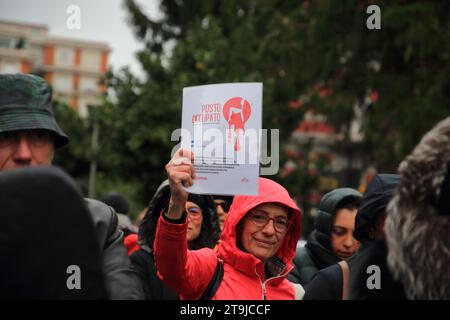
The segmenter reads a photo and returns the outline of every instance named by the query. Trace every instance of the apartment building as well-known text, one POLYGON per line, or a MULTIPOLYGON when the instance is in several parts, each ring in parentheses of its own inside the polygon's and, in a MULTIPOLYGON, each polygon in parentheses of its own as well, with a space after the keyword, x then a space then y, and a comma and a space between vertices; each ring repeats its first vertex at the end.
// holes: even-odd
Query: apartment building
POLYGON ((55 99, 66 103, 73 107, 82 116, 87 116, 88 112, 87 105, 99 105, 101 94, 106 91, 103 81, 108 65, 108 56, 111 50, 107 43, 57 37, 49 37, 48 32, 48 27, 44 25, 4 21, 0 20, 0 73, 32 73, 41 75, 52 85, 55 99))

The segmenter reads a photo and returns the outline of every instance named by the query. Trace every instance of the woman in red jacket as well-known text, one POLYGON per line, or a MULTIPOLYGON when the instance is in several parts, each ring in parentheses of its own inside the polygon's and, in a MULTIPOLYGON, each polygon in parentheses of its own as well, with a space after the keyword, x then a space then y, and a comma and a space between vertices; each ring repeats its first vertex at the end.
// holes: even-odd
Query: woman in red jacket
POLYGON ((167 210, 159 219, 154 246, 155 262, 161 277, 166 284, 181 295, 183 299, 200 299, 212 279, 218 262, 223 264, 223 278, 211 299, 244 299, 248 300, 269 299, 300 299, 304 292, 300 285, 289 282, 286 277, 292 268, 291 260, 294 256, 301 229, 301 215, 300 210, 283 187, 272 180, 260 178, 258 196, 236 196, 228 214, 219 244, 214 251, 208 248, 192 251, 187 249, 186 240, 187 224, 185 206, 188 194, 182 187, 192 186, 195 175, 192 163, 193 157, 191 152, 180 149, 166 166, 171 190, 170 204, 167 210))

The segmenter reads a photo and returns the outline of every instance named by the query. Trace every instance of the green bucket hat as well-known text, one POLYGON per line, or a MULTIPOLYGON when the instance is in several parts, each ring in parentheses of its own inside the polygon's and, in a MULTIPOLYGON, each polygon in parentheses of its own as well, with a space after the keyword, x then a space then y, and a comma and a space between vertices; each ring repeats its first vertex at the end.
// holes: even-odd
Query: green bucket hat
POLYGON ((67 136, 58 125, 54 116, 52 104, 52 90, 48 83, 43 79, 37 76, 28 74, 0 74, 0 133, 5 132, 21 130, 40 129, 45 129, 53 132, 55 139, 55 148, 61 147, 67 144, 69 140, 67 136))

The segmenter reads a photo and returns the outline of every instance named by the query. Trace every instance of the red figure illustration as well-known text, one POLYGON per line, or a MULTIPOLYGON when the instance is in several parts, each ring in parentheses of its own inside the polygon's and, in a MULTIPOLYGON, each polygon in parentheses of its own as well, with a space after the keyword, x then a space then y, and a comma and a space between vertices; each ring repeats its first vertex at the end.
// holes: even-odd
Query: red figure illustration
POLYGON ((225 118, 229 125, 228 140, 229 144, 231 140, 232 127, 236 136, 234 147, 235 152, 240 150, 239 135, 244 133, 245 128, 244 127, 246 122, 249 118, 251 114, 251 106, 248 101, 241 97, 233 97, 226 102, 223 108, 223 114, 225 118))

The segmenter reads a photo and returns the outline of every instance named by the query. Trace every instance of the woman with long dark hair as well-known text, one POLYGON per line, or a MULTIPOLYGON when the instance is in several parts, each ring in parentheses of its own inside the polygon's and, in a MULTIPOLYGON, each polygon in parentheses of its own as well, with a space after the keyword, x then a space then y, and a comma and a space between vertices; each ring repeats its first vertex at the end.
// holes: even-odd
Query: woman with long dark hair
MULTIPOLYGON (((161 213, 168 207, 170 198, 170 190, 168 181, 166 179, 158 188, 153 197, 148 207, 145 215, 139 227, 138 236, 139 249, 130 256, 131 262, 138 273, 140 277, 145 297, 148 300, 167 300, 178 299, 178 294, 166 286, 157 275, 157 271, 154 264, 153 245, 156 233, 157 222, 161 213)), ((220 226, 212 196, 206 195, 189 194, 188 200, 186 203, 186 210, 189 222, 186 234, 186 238, 189 250, 196 250, 207 247, 214 248, 220 236, 220 226)))

